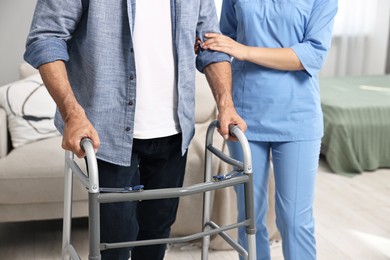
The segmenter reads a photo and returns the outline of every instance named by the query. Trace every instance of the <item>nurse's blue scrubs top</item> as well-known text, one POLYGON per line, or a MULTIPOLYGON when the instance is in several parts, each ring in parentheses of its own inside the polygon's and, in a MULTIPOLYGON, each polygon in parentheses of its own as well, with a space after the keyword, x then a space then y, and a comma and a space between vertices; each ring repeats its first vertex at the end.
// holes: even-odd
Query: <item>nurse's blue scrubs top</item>
POLYGON ((244 61, 234 60, 232 64, 233 76, 233 96, 235 105, 238 112, 247 123, 248 129, 246 133, 248 140, 259 141, 288 141, 311 140, 322 138, 323 132, 323 117, 320 102, 320 92, 317 74, 322 66, 331 42, 331 34, 335 15, 337 11, 337 0, 223 0, 220 24, 222 33, 245 45, 261 47, 280 48, 291 47, 299 58, 305 69, 301 71, 283 71, 268 68, 244 61))

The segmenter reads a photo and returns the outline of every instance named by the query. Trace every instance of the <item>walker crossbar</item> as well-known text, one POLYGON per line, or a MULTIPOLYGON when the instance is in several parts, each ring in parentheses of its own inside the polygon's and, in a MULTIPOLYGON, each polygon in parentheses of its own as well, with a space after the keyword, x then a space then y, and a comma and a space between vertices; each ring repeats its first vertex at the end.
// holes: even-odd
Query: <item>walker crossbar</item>
POLYGON ((179 188, 171 188, 159 189, 143 190, 142 192, 132 193, 100 193, 97 198, 98 202, 103 203, 108 203, 128 201, 160 199, 173 198, 191 195, 204 192, 227 187, 247 182, 249 177, 244 175, 224 181, 218 182, 210 182, 199 184, 192 185, 187 187, 179 188))
POLYGON ((256 260, 256 253, 254 236, 255 232, 253 202, 253 179, 251 169, 251 158, 249 146, 244 134, 237 126, 230 127, 230 133, 238 139, 243 149, 244 159, 243 163, 231 158, 212 146, 213 133, 219 122, 214 120, 207 131, 206 139, 205 182, 181 188, 142 190, 131 192, 100 192, 106 188, 99 188, 97 161, 91 140, 85 139, 80 143, 86 154, 88 174, 83 172, 74 160, 74 155, 67 151, 65 161, 64 213, 63 238, 63 259, 81 259, 70 242, 71 232, 72 204, 72 189, 73 175, 85 186, 88 191, 89 219, 89 260, 101 260, 101 251, 107 249, 170 243, 181 243, 203 238, 202 251, 202 260, 208 260, 209 237, 218 234, 232 246, 245 259, 256 260), (100 243, 100 204, 129 201, 174 198, 191 195, 203 192, 204 196, 203 221, 203 230, 197 233, 181 237, 112 243, 100 243), (242 184, 245 188, 246 219, 241 222, 220 227, 210 220, 211 201, 210 196, 211 191, 232 186, 242 184), (236 167, 241 173, 233 175, 229 178, 216 181, 212 181, 211 174, 211 158, 213 154, 222 160, 236 167), (228 235, 226 231, 245 226, 247 234, 249 247, 247 251, 228 235))
POLYGON ((225 154, 216 148, 211 145, 209 145, 205 148, 207 149, 222 160, 223 161, 234 166, 235 166, 240 169, 243 169, 244 167, 243 163, 225 155, 225 154))
MULTIPOLYGON (((228 235, 225 231, 222 231, 218 233, 227 243, 235 249, 238 253, 246 258, 248 257, 248 252, 240 245, 228 235)), ((214 229, 218 229, 219 227, 217 224, 212 221, 209 221, 209 222, 204 225, 206 225, 214 229)), ((245 220, 245 225, 249 224, 249 220, 245 220)), ((241 223, 243 223, 242 221, 241 223)), ((240 226, 242 226, 241 224, 240 226)))
POLYGON ((237 228, 241 226, 245 226, 248 225, 248 220, 241 222, 220 227, 214 224, 208 223, 214 228, 208 231, 199 232, 191 235, 171 238, 143 240, 127 242, 111 243, 101 243, 101 250, 126 247, 138 246, 151 245, 160 244, 179 243, 183 243, 195 240, 203 237, 207 235, 211 235, 218 234, 222 232, 237 228))
POLYGON ((67 245, 66 250, 69 254, 71 257, 71 259, 74 259, 81 260, 75 249, 72 245, 67 245))
POLYGON ((66 158, 66 164, 70 167, 72 171, 74 176, 88 189, 89 189, 89 180, 87 176, 85 175, 77 164, 73 159, 74 158, 66 158))

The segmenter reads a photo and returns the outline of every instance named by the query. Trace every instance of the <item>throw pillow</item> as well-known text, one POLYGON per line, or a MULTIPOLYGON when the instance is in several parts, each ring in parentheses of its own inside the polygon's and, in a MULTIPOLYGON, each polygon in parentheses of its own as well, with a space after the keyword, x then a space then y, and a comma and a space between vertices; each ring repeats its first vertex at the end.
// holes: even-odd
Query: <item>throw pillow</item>
POLYGON ((0 106, 7 112, 8 127, 10 134, 13 147, 16 148, 29 143, 42 139, 59 135, 59 134, 54 125, 54 116, 56 105, 45 87, 39 73, 26 78, 4 86, 0 87, 0 106))
POLYGON ((35 74, 38 74, 39 72, 38 70, 33 67, 29 64, 25 62, 24 62, 20 64, 19 69, 20 79, 23 79, 35 74))

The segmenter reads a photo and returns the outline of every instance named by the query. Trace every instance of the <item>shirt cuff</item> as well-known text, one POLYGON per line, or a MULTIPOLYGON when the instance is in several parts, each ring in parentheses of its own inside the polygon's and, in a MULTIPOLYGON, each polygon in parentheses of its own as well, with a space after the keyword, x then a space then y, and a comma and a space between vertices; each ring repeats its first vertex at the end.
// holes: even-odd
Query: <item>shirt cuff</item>
POLYGON ((24 59, 35 68, 38 68, 40 65, 58 60, 62 60, 67 61, 69 60, 69 56, 67 50, 67 46, 64 41, 59 39, 52 38, 50 39, 43 39, 36 41, 30 45, 26 47, 26 51, 24 54, 24 59))
POLYGON ((197 56, 196 61, 196 67, 199 71, 203 73, 204 68, 208 65, 212 63, 222 62, 226 61, 230 63, 231 61, 230 56, 226 54, 221 52, 217 52, 209 50, 200 50, 197 56))

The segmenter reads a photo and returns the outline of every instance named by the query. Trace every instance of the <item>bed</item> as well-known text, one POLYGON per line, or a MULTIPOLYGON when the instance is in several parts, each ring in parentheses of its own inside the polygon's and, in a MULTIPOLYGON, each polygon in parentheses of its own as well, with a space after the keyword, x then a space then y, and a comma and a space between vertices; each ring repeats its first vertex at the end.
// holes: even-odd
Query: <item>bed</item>
POLYGON ((349 174, 360 173, 364 171, 372 171, 384 167, 390 167, 390 75, 382 75, 382 76, 348 77, 320 78, 321 100, 321 104, 324 115, 324 136, 322 142, 321 153, 325 158, 331 169, 336 173, 349 174))

